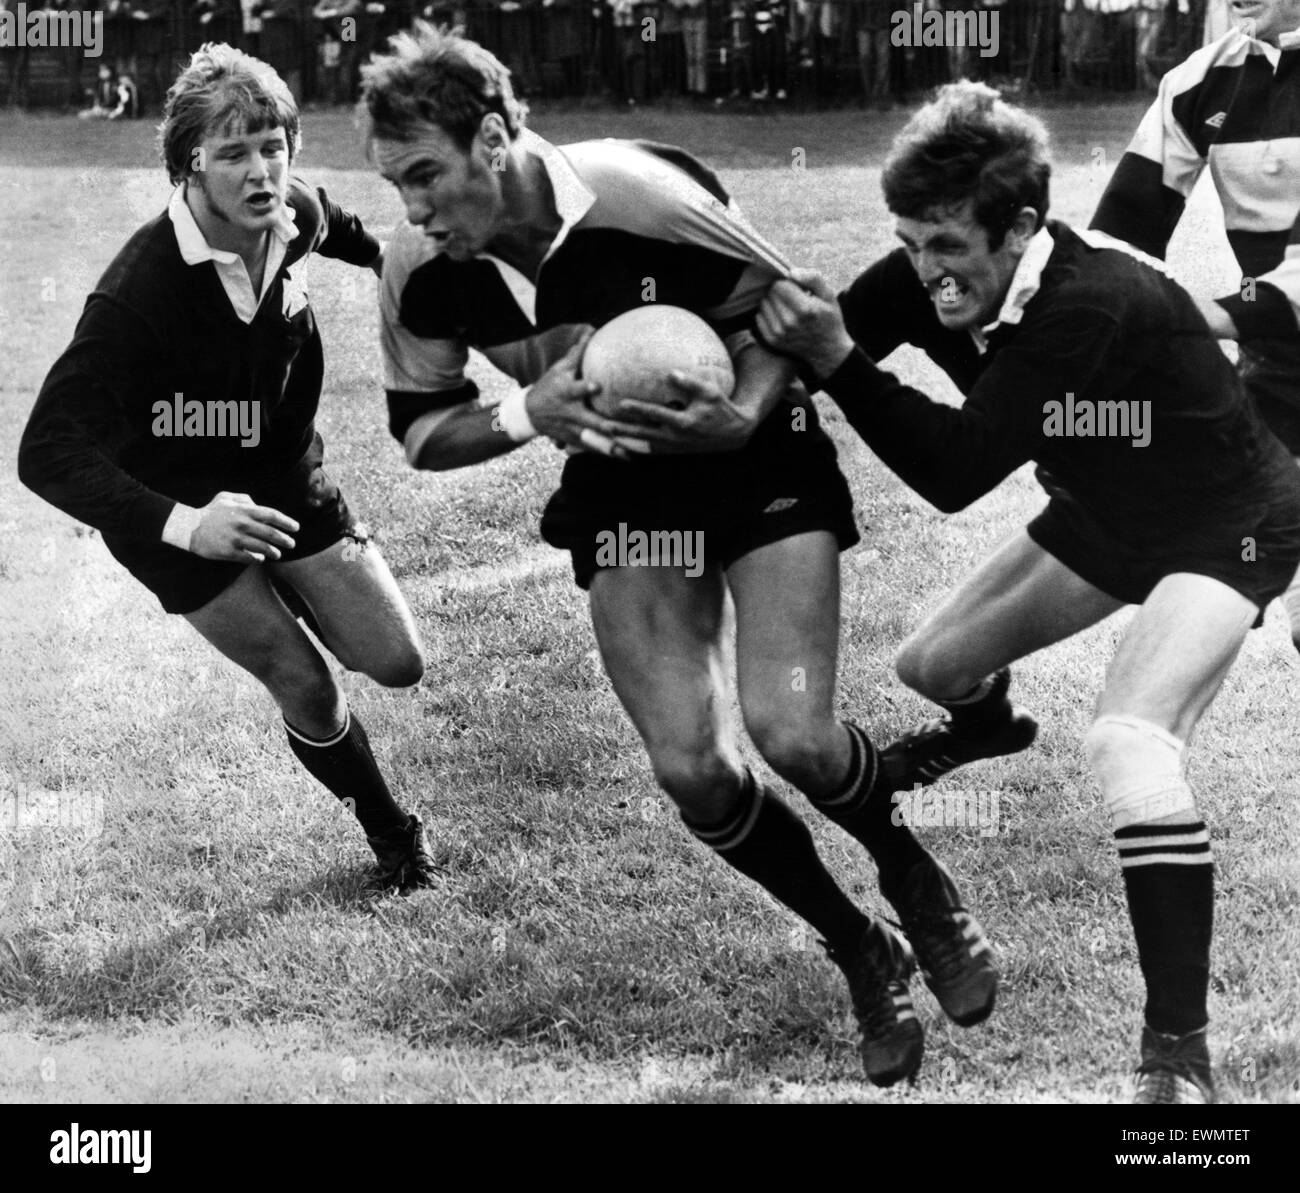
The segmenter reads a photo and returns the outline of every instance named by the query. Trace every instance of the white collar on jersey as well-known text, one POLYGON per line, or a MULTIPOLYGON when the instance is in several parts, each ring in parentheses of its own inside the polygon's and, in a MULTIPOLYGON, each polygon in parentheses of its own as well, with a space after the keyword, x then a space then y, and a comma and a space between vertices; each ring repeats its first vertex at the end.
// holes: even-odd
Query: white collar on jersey
POLYGON ((278 273, 290 244, 297 234, 294 209, 286 203, 281 204, 279 217, 271 229, 272 233, 263 274, 262 292, 255 295, 245 264, 238 253, 213 248, 208 243, 186 202, 186 183, 175 187, 168 206, 168 214, 173 226, 182 259, 191 266, 212 262, 228 298, 241 321, 247 324, 252 322, 264 296, 278 273))
POLYGON ((1021 321, 1025 307, 1040 289, 1042 273, 1055 247, 1055 242, 1045 224, 1032 237, 1015 270, 999 313, 993 321, 979 329, 972 329, 970 333, 981 353, 987 350, 988 337, 1001 324, 1017 324, 1021 321))
POLYGON ((1300 48, 1300 29, 1279 33, 1278 46, 1252 37, 1239 26, 1234 26, 1230 32, 1245 42, 1247 46, 1263 55, 1276 72, 1282 52, 1300 48))
MULTIPOLYGON (((561 220, 561 226, 542 260, 549 260, 564 242, 572 228, 590 211, 597 197, 582 181, 577 172, 559 148, 526 128, 520 131, 518 143, 526 152, 540 159, 551 184, 556 211, 561 220)), ((482 253, 481 257, 492 262, 505 282, 521 311, 531 323, 536 324, 536 288, 533 280, 526 277, 511 265, 490 253, 482 253)))

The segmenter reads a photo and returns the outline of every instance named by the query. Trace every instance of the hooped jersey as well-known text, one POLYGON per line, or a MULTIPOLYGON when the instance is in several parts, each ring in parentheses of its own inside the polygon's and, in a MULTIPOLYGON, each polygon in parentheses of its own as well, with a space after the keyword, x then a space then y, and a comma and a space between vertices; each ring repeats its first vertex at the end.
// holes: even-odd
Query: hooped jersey
POLYGON ((650 302, 681 306, 703 317, 736 351, 775 273, 756 261, 735 228, 744 222, 715 174, 681 149, 646 142, 603 140, 558 147, 524 131, 524 148, 541 159, 550 181, 562 226, 534 281, 495 256, 484 254, 468 261, 453 261, 417 228, 402 224, 387 251, 381 291, 381 344, 391 430, 414 464, 425 442, 451 409, 479 400, 478 386, 464 373, 472 347, 521 385, 531 384, 570 348, 586 329, 650 302))

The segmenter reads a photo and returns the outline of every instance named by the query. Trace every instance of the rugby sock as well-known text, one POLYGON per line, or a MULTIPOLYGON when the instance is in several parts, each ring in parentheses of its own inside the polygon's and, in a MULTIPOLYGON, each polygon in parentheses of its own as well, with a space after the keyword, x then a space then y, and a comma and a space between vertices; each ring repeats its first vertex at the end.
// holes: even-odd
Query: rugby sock
POLYGON ((897 883, 913 864, 928 855, 905 823, 894 824, 895 805, 889 783, 877 783, 880 772, 878 752, 864 731, 853 722, 845 721, 844 726, 849 735, 851 746, 851 761, 845 780, 839 789, 823 796, 808 797, 816 808, 865 846, 877 866, 882 886, 897 883))
POLYGON ((341 801, 352 801, 352 808, 367 837, 377 837, 406 827, 410 817, 395 802, 375 760, 364 727, 350 709, 345 710, 345 724, 336 734, 325 740, 315 739, 284 721, 290 748, 308 771, 341 801))
POLYGON ((954 733, 967 737, 981 737, 1011 718, 1012 708, 1008 695, 1011 677, 1010 668, 1003 668, 981 681, 963 695, 953 700, 939 703, 949 715, 954 733))
POLYGON ((1115 833, 1139 958, 1147 989, 1146 1022, 1154 1031, 1182 1036, 1203 1028, 1208 1021, 1207 996, 1213 912, 1213 866, 1208 833, 1203 821, 1180 824, 1144 824, 1119 829, 1115 833))
POLYGON ((833 949, 854 948, 871 921, 846 896, 822 864, 807 826, 775 795, 758 784, 746 770, 735 812, 715 825, 697 825, 682 817, 688 829, 726 862, 764 887, 769 893, 815 928, 833 949))

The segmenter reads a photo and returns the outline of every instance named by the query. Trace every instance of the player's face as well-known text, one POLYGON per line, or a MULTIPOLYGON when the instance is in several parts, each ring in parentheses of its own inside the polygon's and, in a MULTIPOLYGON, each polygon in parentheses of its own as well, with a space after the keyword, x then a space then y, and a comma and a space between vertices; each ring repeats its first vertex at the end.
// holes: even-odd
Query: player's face
POLYGON ((1025 246, 1023 239, 1009 232, 998 250, 990 251, 987 230, 975 220, 969 200, 961 206, 934 213, 930 219, 896 218, 896 231, 921 282, 925 286, 941 322, 951 330, 971 330, 985 325, 996 319, 1025 246))
POLYGON ((1300 0, 1231 0, 1230 11, 1236 23, 1257 39, 1276 45, 1281 34, 1291 32, 1300 28, 1300 0))
POLYGON ((425 125, 419 136, 410 141, 374 140, 373 154, 380 173, 398 189, 410 223, 421 228, 443 253, 456 260, 467 260, 484 251, 501 228, 505 210, 502 188, 504 150, 492 117, 488 117, 466 153, 447 132, 432 124, 425 125))
POLYGON ((210 246, 234 251, 258 239, 276 224, 286 200, 290 157, 287 137, 283 128, 266 129, 251 133, 238 126, 210 132, 202 141, 199 167, 191 175, 187 194, 197 222, 210 246))

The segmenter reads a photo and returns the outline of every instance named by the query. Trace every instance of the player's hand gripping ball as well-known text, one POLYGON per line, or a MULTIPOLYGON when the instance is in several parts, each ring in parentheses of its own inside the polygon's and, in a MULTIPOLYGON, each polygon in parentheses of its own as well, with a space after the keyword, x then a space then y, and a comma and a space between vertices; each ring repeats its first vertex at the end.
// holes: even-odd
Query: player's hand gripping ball
POLYGON ((594 410, 609 417, 618 417, 619 403, 626 398, 681 409, 687 405, 687 394, 669 379, 674 371, 715 385, 729 399, 736 385, 733 365, 723 342, 702 318, 680 307, 650 304, 618 316, 597 330, 589 339, 581 364, 581 378, 601 384, 601 391, 590 400, 594 410))

